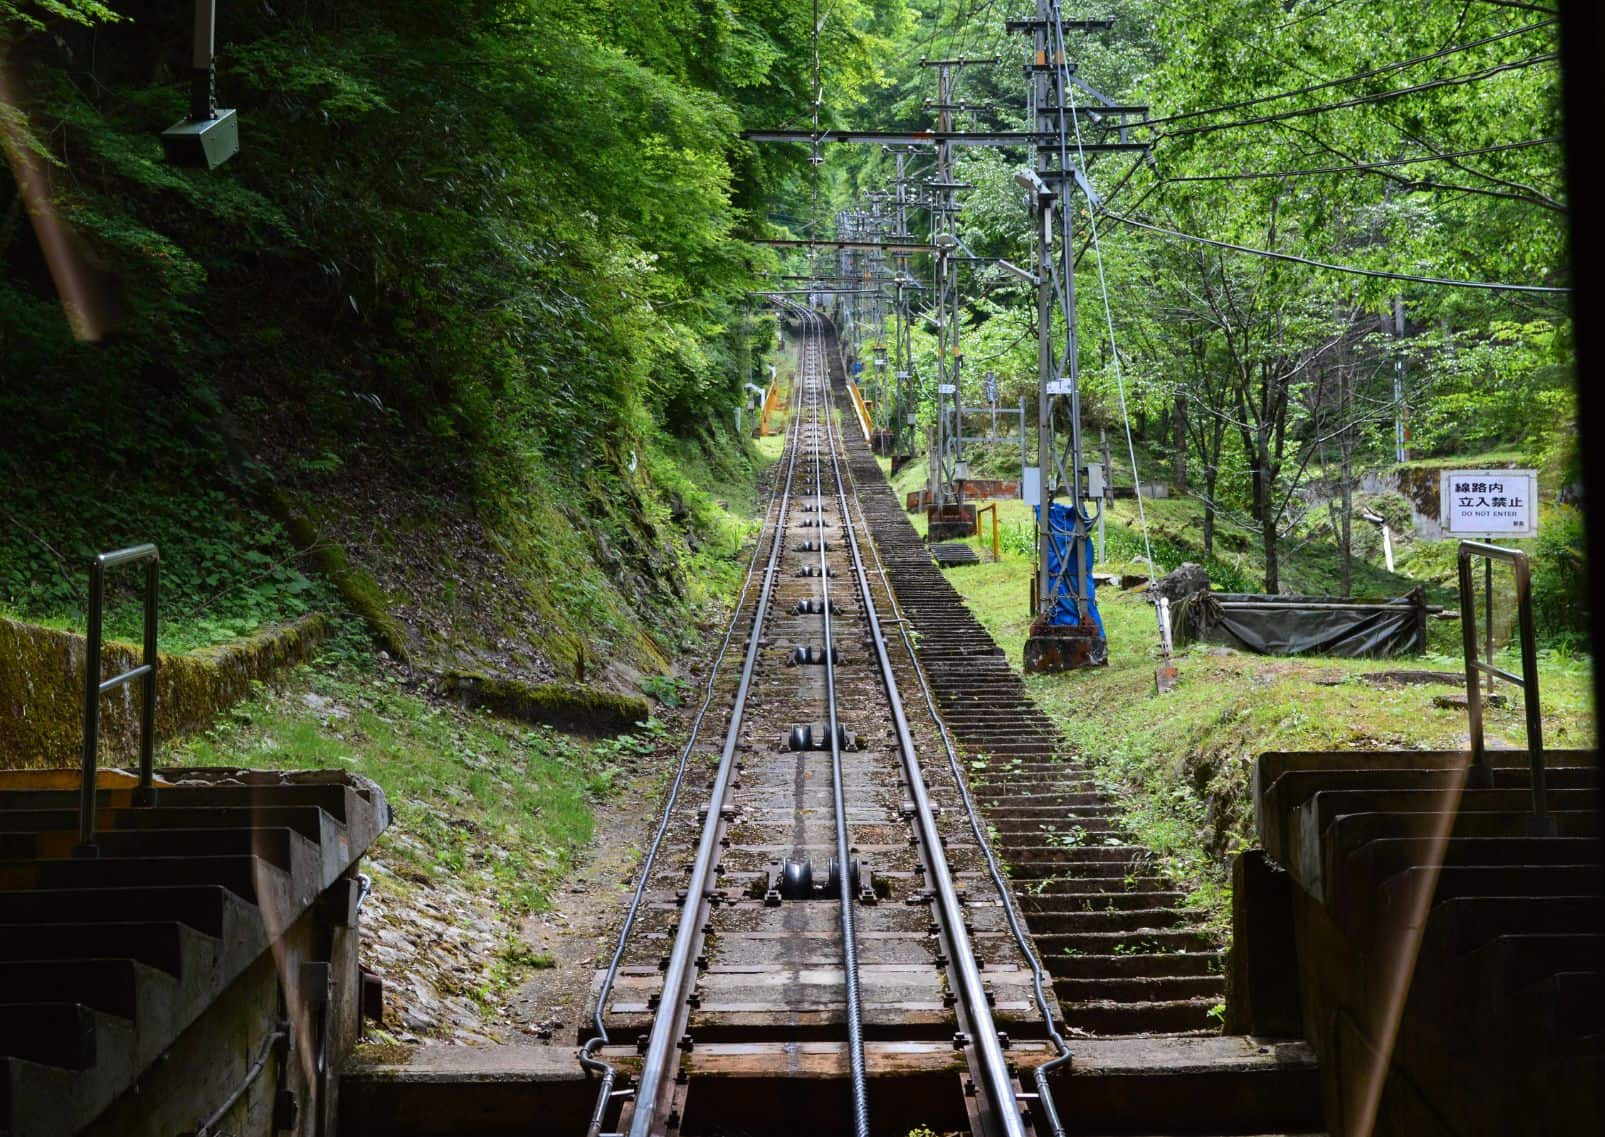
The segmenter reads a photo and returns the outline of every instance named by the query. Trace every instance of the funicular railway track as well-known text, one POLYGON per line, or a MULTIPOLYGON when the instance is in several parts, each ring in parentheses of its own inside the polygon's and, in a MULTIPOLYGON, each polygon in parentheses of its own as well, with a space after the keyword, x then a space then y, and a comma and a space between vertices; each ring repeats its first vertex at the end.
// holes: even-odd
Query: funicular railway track
POLYGON ((600 1077, 590 1134, 904 1134, 920 1124, 995 1136, 1061 1132, 1041 1068, 1066 1060, 1047 979, 1031 952, 918 668, 860 513, 830 392, 834 338, 820 318, 797 309, 798 364, 784 458, 736 615, 727 633, 609 966, 599 980, 594 1025, 582 1061, 600 1077))

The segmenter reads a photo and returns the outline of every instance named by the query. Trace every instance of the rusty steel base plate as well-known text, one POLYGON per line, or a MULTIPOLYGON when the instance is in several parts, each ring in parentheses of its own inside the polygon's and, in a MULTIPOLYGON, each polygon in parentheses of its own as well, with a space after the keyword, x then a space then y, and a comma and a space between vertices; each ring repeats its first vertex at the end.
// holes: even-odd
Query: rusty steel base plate
POLYGON ((1094 627, 1063 627, 1038 623, 1034 627, 1024 646, 1023 667, 1027 673, 1055 673, 1082 668, 1108 665, 1108 646, 1106 638, 1094 627))
POLYGON ((927 508, 928 531, 927 540, 932 543, 966 538, 975 535, 977 531, 976 505, 971 504, 962 505, 932 506, 927 508))

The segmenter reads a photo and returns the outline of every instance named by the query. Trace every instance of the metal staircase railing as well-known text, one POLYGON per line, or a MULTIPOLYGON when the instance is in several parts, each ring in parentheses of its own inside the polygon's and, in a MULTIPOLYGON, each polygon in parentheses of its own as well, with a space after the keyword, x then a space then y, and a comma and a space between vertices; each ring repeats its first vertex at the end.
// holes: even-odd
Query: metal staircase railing
MULTIPOLYGON (((1516 550, 1476 541, 1461 541, 1458 554, 1458 571, 1471 757, 1470 784, 1485 787, 1493 781, 1485 744, 1480 674, 1496 676, 1523 689, 1523 694, 1533 807, 1532 829, 1536 836, 1553 836, 1556 831, 1555 821, 1548 811, 1530 569, 1526 554, 1516 550), (1491 632, 1486 659, 1478 659, 1476 612, 1471 562, 1474 557, 1482 557, 1490 567, 1493 560, 1509 561, 1514 571, 1521 656, 1521 676, 1497 667, 1493 662, 1491 632)), ((1490 600, 1488 621, 1491 626, 1491 571, 1487 577, 1490 600)))
POLYGON ((94 839, 101 695, 137 679, 143 679, 140 710, 139 781, 133 797, 136 805, 155 805, 153 778, 157 667, 157 611, 159 580, 159 556, 156 544, 144 544, 98 555, 91 563, 83 706, 82 774, 79 841, 74 854, 81 857, 98 857, 98 848, 94 839), (146 564, 143 603, 143 651, 141 664, 109 679, 101 679, 106 570, 138 563, 146 564))

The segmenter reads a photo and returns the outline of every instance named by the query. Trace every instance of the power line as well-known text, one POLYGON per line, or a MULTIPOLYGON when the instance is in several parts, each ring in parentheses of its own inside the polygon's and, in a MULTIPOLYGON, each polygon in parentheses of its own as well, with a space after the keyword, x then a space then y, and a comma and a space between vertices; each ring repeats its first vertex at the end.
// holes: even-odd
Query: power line
POLYGON ((1214 123, 1161 134, 1160 137, 1177 138, 1204 134, 1246 126, 1267 124, 1324 112, 1389 101, 1402 96, 1439 88, 1462 85, 1493 77, 1499 74, 1558 60, 1558 53, 1549 52, 1519 60, 1500 64, 1476 72, 1472 72, 1336 102, 1221 123, 1214 123))
POLYGON ((1186 120, 1202 116, 1230 111, 1309 93, 1393 72, 1470 50, 1555 24, 1556 19, 1548 19, 1505 31, 1477 40, 1443 49, 1436 52, 1384 65, 1370 70, 1285 91, 1252 98, 1218 106, 1179 113, 1147 121, 1147 126, 1186 120))
POLYGON ((1562 139, 1558 136, 1547 136, 1542 138, 1451 152, 1326 167, 1277 171, 1255 171, 1208 175, 1173 176, 1163 179, 1172 183, 1229 181, 1311 176, 1365 171, 1524 149, 1549 144, 1558 144, 1562 139))
POLYGON ((1295 255, 1250 247, 1203 237, 1157 226, 1105 210, 1100 210, 1112 219, 1137 228, 1195 243, 1292 263, 1297 263, 1337 272, 1413 283, 1484 290, 1550 294, 1569 294, 1572 290, 1568 287, 1542 286, 1419 276, 1320 261, 1295 255))

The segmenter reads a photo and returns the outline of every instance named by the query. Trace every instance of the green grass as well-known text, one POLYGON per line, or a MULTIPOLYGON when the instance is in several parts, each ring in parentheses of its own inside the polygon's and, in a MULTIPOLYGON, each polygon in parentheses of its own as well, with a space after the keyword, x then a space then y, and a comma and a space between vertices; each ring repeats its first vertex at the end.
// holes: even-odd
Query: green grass
POLYGON ((375 850, 409 885, 424 888, 447 874, 492 900, 512 917, 544 907, 549 887, 593 835, 593 804, 612 788, 617 760, 627 752, 648 753, 655 747, 656 722, 637 734, 588 745, 552 731, 432 703, 406 690, 397 679, 339 664, 331 669, 301 668, 282 689, 262 688, 203 735, 170 745, 163 756, 167 764, 308 770, 340 769, 367 776, 382 786, 394 812, 393 823, 375 850))
MULTIPOLYGON (((1403 660, 1261 657, 1203 644, 1179 654, 1180 686, 1162 697, 1155 693, 1154 670, 1160 659, 1156 611, 1139 593, 1103 588, 1098 598, 1110 645, 1108 668, 1025 679, 1034 698, 1062 729, 1070 746, 1123 803, 1124 819, 1141 842, 1158 851, 1168 871, 1192 890, 1192 901, 1219 931, 1225 931, 1229 905, 1229 857, 1254 842, 1249 776, 1254 759, 1265 750, 1434 748, 1461 745, 1467 728, 1465 712, 1434 708, 1431 698, 1459 690, 1452 684, 1389 689, 1373 687, 1358 678, 1366 672, 1404 667, 1459 671, 1458 625, 1434 620, 1429 655, 1403 660)), ((1030 545, 1023 539, 1005 542, 1001 562, 990 563, 990 526, 982 564, 952 571, 947 576, 1017 668, 1029 628, 1030 545)), ((1540 686, 1546 746, 1587 747, 1596 743, 1589 658, 1551 649, 1540 653, 1540 686)), ((1508 691, 1510 706, 1488 709, 1489 738, 1514 746, 1525 743, 1520 693, 1508 691)), ((1029 510, 1019 502, 1004 502, 998 510, 1005 532, 1018 525, 1029 535, 1029 510)), ((1139 540, 1122 521, 1108 527, 1123 543, 1139 540)), ((1160 502, 1159 521, 1170 522, 1177 503, 1160 502)), ((1121 502, 1111 518, 1134 514, 1132 503, 1121 502)), ((1507 650, 1500 659, 1507 668, 1519 666, 1507 650)))

